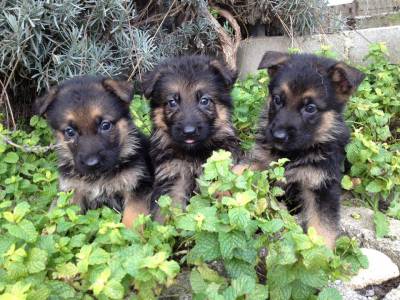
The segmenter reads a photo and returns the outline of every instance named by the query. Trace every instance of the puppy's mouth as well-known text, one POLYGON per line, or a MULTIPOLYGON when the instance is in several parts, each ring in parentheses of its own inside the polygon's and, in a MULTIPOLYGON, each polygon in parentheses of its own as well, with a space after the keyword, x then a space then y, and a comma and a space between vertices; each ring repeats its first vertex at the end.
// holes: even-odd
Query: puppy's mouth
POLYGON ((199 140, 191 139, 186 139, 185 138, 184 143, 188 145, 193 145, 199 142, 197 141, 199 140))

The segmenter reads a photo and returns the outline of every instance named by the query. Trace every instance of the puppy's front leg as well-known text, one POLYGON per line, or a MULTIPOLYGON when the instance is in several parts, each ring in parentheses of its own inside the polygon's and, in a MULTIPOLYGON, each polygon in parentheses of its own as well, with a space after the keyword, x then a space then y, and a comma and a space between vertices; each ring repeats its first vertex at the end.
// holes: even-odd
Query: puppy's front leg
POLYGON ((147 198, 149 197, 145 195, 140 195, 132 193, 127 192, 124 196, 124 202, 125 202, 123 214, 122 222, 127 228, 131 228, 133 223, 138 217, 140 214, 147 215, 150 213, 149 204, 147 198))
POLYGON ((314 191, 308 189, 302 190, 303 210, 303 215, 306 229, 313 227, 316 231, 324 240, 326 245, 331 249, 335 248, 335 243, 338 233, 338 227, 340 210, 339 197, 340 193, 335 192, 336 187, 329 187, 314 191))

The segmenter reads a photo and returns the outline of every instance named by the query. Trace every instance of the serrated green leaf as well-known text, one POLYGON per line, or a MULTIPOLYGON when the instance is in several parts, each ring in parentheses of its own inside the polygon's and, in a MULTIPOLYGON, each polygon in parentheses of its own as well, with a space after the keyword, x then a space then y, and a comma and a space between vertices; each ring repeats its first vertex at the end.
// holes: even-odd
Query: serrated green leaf
POLYGON ((269 233, 269 234, 278 232, 278 231, 282 229, 284 225, 283 221, 279 219, 274 219, 263 223, 259 224, 259 226, 262 230, 265 233, 269 233))
POLYGON ((203 278, 209 282, 214 282, 218 284, 224 284, 226 283, 226 279, 218 274, 219 273, 215 271, 210 268, 209 268, 207 264, 201 264, 197 269, 201 276, 203 278))
POLYGON ((178 217, 176 222, 176 226, 177 228, 189 231, 195 231, 197 222, 196 221, 193 214, 185 214, 185 215, 178 217))
POLYGON ((246 241, 245 234, 242 232, 236 231, 226 232, 221 232, 218 234, 218 238, 222 257, 225 259, 231 259, 233 256, 233 250, 237 248, 245 248, 246 246, 246 241))
POLYGON ((3 157, 3 161, 10 164, 14 164, 18 162, 19 158, 18 154, 15 152, 8 152, 4 158, 3 157))
POLYGON ((94 265, 107 263, 110 257, 110 255, 108 252, 101 248, 95 248, 91 254, 90 254, 88 263, 90 264, 88 265, 94 265))
POLYGON ((204 293, 207 287, 207 285, 205 281, 203 279, 201 275, 197 270, 193 269, 190 274, 190 281, 191 287, 195 294, 197 294, 204 293))
POLYGON ((268 286, 266 285, 257 284, 255 287, 246 298, 248 300, 263 300, 268 299, 268 286))
POLYGON ((237 207, 229 210, 228 214, 231 226, 237 226, 235 227, 242 229, 246 228, 250 221, 250 212, 246 209, 242 207, 237 207))
POLYGON ((327 284, 328 283, 328 279, 326 274, 323 270, 319 269, 312 269, 310 270, 303 270, 303 271, 299 273, 299 278, 302 283, 311 287, 316 288, 321 288, 327 284))
POLYGON ((179 265, 176 261, 172 261, 165 261, 161 263, 159 267, 169 278, 173 278, 174 277, 179 273, 180 269, 179 265))
POLYGON ((254 290, 256 283, 255 279, 252 277, 244 275, 242 275, 237 278, 232 280, 232 286, 235 292, 236 297, 243 296, 241 295, 249 294, 254 290))
POLYGON ((296 280, 291 283, 292 290, 292 294, 291 296, 293 300, 298 300, 309 299, 311 295, 313 295, 315 292, 315 288, 311 287, 310 286, 303 283, 299 280, 296 280))
POLYGON ((381 191, 382 190, 382 186, 381 185, 378 181, 374 180, 375 181, 371 181, 366 187, 366 190, 369 192, 373 193, 377 193, 381 191))
POLYGON ((23 219, 20 223, 16 224, 8 224, 4 225, 4 229, 5 227, 11 235, 15 237, 23 240, 27 242, 32 243, 36 241, 38 235, 34 226, 32 222, 25 219, 23 219))
POLYGON ((219 246, 218 237, 216 233, 200 233, 196 235, 196 243, 192 250, 189 253, 189 261, 201 259, 205 261, 211 261, 217 259, 221 255, 219 246))
POLYGON ((341 300, 343 299, 337 289, 333 288, 324 288, 319 294, 317 299, 320 300, 341 300))
POLYGON ((376 236, 379 238, 381 238, 387 236, 389 233, 389 223, 387 217, 383 213, 379 211, 375 211, 374 214, 373 220, 374 220, 376 236))
POLYGON ((48 257, 47 252, 41 249, 37 248, 32 248, 29 252, 26 263, 29 273, 37 273, 46 269, 46 266, 48 257))
POLYGON ((122 299, 124 295, 124 287, 117 281, 113 279, 109 281, 108 281, 103 290, 104 295, 111 299, 122 299))
POLYGON ((25 201, 18 203, 14 209, 14 215, 16 219, 16 222, 18 222, 28 213, 30 209, 30 205, 25 201))
POLYGON ((141 264, 141 267, 145 267, 147 268, 154 269, 160 266, 167 258, 167 253, 163 251, 156 253, 155 255, 144 258, 141 264))
POLYGON ((291 296, 291 286, 283 287, 275 287, 269 286, 270 290, 269 288, 270 299, 279 300, 289 300, 291 296))
POLYGON ((76 265, 71 262, 67 262, 69 263, 65 263, 56 266, 56 273, 53 274, 54 278, 64 279, 68 280, 71 279, 76 276, 79 272, 79 271, 76 265))

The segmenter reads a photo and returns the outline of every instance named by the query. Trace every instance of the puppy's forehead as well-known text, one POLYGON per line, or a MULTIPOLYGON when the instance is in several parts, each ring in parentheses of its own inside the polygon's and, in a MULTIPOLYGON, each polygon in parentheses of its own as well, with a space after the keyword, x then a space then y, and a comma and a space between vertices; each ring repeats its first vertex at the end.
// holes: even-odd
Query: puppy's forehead
POLYGON ((103 88, 103 90, 98 85, 94 85, 87 89, 77 89, 69 86, 67 89, 61 89, 57 97, 60 102, 58 107, 60 120, 62 125, 61 127, 73 124, 75 126, 79 128, 90 128, 97 125, 99 121, 105 119, 113 121, 118 118, 120 114, 115 105, 115 101, 103 88), (97 86, 97 90, 92 88, 97 86))
POLYGON ((91 104, 93 105, 88 104, 90 105, 74 106, 69 108, 64 111, 62 115, 61 127, 71 126, 71 125, 76 127, 82 130, 90 130, 96 128, 98 124, 101 119, 109 119, 111 118, 106 116, 110 114, 102 109, 102 107, 91 104))
POLYGON ((61 87, 58 92, 58 96, 61 97, 73 97, 78 99, 81 98, 91 96, 91 97, 104 94, 106 93, 106 91, 102 84, 99 82, 85 82, 85 84, 84 85, 80 83, 74 83, 66 84, 61 87))
POLYGON ((212 83, 202 79, 195 80, 191 80, 183 78, 174 78, 176 79, 168 80, 166 83, 163 90, 165 94, 179 94, 183 96, 190 96, 200 91, 207 93, 216 93, 216 88, 212 83))
POLYGON ((320 78, 312 78, 312 76, 308 77, 303 75, 295 77, 293 76, 283 77, 282 79, 277 81, 273 86, 272 90, 273 94, 284 94, 286 99, 289 104, 295 105, 299 105, 306 102, 310 99, 324 107, 324 100, 327 95, 327 92, 324 85, 320 78))
POLYGON ((89 105, 75 106, 74 106, 66 110, 65 111, 63 115, 64 120, 69 121, 75 121, 80 119, 84 120, 85 119, 89 121, 91 120, 95 120, 101 117, 105 114, 105 111, 100 106, 93 104, 87 104, 89 105))

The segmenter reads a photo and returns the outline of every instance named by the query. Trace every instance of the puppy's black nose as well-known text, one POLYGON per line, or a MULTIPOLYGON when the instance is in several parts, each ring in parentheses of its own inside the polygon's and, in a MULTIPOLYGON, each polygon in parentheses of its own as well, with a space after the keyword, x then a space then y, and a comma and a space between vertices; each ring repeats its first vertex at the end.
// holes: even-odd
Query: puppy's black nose
POLYGON ((194 126, 188 125, 183 128, 183 133, 186 135, 190 135, 195 133, 196 132, 196 128, 194 126))
POLYGON ((274 130, 272 131, 272 135, 275 140, 279 142, 283 142, 287 141, 288 137, 288 134, 286 130, 282 129, 277 129, 279 130, 274 130))
POLYGON ((89 167, 93 167, 97 166, 100 162, 100 158, 96 155, 92 155, 83 159, 82 162, 85 166, 89 167))

